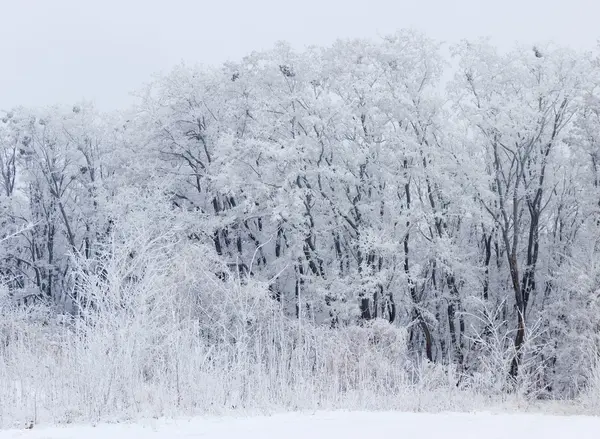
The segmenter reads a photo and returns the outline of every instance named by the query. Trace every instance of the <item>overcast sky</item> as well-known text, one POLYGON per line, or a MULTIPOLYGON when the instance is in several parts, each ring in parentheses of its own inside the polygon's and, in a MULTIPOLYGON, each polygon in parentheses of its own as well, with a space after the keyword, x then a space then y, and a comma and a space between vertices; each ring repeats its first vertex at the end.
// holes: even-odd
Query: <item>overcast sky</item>
POLYGON ((517 42, 530 43, 550 40, 577 48, 593 48, 600 36, 600 0, 304 0, 298 1, 270 0, 0 0, 0 110, 19 104, 26 105, 70 104, 82 98, 90 99, 103 109, 122 107, 131 101, 130 92, 149 80, 152 73, 168 70, 177 62, 215 64, 230 59, 238 59, 253 50, 268 49, 278 40, 285 40, 300 48, 312 44, 326 45, 339 37, 377 37, 402 28, 416 28, 437 39, 450 42, 481 36, 491 36, 498 45, 506 48, 517 42))

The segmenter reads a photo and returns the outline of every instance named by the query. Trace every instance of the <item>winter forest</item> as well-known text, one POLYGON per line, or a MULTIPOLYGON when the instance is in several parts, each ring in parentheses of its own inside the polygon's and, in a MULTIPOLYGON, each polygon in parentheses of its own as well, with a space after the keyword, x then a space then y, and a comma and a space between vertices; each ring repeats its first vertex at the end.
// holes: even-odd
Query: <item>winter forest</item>
POLYGON ((567 399, 590 407, 600 394, 600 58, 595 54, 548 45, 501 51, 484 39, 448 47, 414 31, 403 31, 379 40, 340 40, 332 45, 297 51, 286 44, 216 67, 179 66, 136 90, 136 105, 106 114, 85 101, 67 107, 6 109, 0 113, 0 425, 43 420, 62 422, 245 409, 343 407, 437 410, 516 400, 526 403, 567 399))

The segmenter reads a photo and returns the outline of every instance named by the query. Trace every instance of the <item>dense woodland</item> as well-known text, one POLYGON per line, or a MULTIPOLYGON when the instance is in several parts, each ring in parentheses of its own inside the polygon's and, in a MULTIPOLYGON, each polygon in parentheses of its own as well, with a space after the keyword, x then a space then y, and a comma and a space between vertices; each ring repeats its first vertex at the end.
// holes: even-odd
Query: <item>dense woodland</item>
MULTIPOLYGON (((552 46, 525 46, 503 53, 483 39, 452 46, 450 59, 442 45, 416 33, 404 31, 378 41, 348 40, 299 52, 284 44, 217 67, 179 66, 136 91, 137 105, 124 111, 103 114, 88 103, 52 108, 15 108, 2 112, 0 127, 0 274, 3 278, 5 319, 34 307, 61 319, 60 331, 69 331, 104 317, 135 316, 141 306, 151 314, 168 308, 175 321, 202 321, 195 334, 207 347, 219 342, 209 323, 217 317, 224 334, 238 324, 250 340, 269 338, 265 320, 277 318, 294 327, 321 329, 326 334, 349 334, 350 346, 364 330, 374 334, 354 355, 368 356, 382 333, 396 335, 403 361, 452 367, 452 386, 494 385, 504 393, 527 375, 527 391, 539 397, 575 397, 588 381, 600 340, 600 67, 598 55, 552 46), (244 292, 232 295, 223 292, 232 288, 244 292)), ((3 351, 6 357, 12 342, 7 334, 3 351)), ((385 355, 396 355, 391 342, 385 355)))

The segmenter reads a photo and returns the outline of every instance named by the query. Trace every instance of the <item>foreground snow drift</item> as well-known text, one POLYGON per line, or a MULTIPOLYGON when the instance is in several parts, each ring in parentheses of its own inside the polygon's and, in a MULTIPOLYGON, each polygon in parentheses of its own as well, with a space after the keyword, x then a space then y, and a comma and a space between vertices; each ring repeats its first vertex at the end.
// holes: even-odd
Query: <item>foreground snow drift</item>
POLYGON ((13 430, 0 432, 0 439, 18 438, 45 439, 104 439, 155 438, 159 439, 196 438, 213 438, 226 439, 231 438, 258 439, 281 438, 298 439, 339 438, 350 439, 382 436, 400 438, 435 437, 470 439, 540 438, 549 439, 571 437, 582 439, 600 437, 600 418, 535 415, 489 414, 430 414, 347 412, 320 412, 312 414, 288 414, 265 417, 233 418, 228 417, 170 421, 148 421, 137 424, 122 424, 90 426, 75 426, 44 428, 35 428, 31 430, 13 430))

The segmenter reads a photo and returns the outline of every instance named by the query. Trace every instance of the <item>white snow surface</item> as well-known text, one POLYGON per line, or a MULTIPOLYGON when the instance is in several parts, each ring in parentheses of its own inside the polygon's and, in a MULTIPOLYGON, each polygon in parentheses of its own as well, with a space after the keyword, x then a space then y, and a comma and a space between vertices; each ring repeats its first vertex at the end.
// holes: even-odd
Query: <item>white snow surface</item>
POLYGON ((370 437, 411 438, 482 439, 533 439, 537 438, 552 439, 576 438, 581 439, 600 437, 600 417, 572 416, 554 416, 538 414, 494 414, 486 413, 464 414, 450 413, 432 414, 389 412, 317 412, 281 414, 270 416, 244 417, 195 418, 187 420, 155 420, 129 424, 101 424, 94 426, 34 427, 33 429, 11 430, 0 431, 0 439, 18 438, 37 439, 126 439, 134 438, 163 439, 194 438, 295 439, 314 439, 325 438, 362 439, 370 437))

